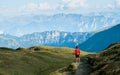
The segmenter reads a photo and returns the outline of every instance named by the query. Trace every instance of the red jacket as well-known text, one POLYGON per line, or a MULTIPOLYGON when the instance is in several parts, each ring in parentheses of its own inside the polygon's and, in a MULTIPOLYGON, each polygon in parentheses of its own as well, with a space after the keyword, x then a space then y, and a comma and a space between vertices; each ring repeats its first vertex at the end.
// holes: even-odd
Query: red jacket
POLYGON ((75 55, 80 55, 80 50, 81 49, 77 48, 75 50, 75 55))

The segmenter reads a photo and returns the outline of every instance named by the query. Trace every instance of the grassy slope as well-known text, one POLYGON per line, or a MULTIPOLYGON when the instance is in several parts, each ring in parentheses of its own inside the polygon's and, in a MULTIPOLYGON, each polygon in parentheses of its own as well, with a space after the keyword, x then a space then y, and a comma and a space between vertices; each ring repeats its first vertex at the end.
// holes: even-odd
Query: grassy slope
MULTIPOLYGON (((22 48, 18 48, 16 51, 8 48, 0 48, 0 75, 50 75, 48 74, 56 70, 57 69, 61 68, 65 66, 66 66, 72 62, 73 62, 74 58, 74 50, 70 48, 62 48, 46 47, 42 47, 34 46, 36 47, 27 48, 29 49, 22 48)), ((88 54, 86 52, 82 52, 82 55, 88 54)))
POLYGON ((105 50, 96 55, 93 59, 94 60, 93 64, 93 68, 91 73, 89 74, 92 75, 120 75, 120 43, 115 43, 117 44, 113 44, 110 46, 105 50))

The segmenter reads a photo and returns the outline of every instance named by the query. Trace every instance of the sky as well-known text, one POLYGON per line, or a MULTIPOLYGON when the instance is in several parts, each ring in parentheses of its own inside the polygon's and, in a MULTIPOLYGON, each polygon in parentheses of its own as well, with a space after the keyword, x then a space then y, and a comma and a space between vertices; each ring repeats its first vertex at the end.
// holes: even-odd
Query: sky
POLYGON ((120 0, 0 0, 0 15, 11 15, 26 14, 49 14, 64 13, 83 13, 98 12, 119 12, 120 10, 120 0))

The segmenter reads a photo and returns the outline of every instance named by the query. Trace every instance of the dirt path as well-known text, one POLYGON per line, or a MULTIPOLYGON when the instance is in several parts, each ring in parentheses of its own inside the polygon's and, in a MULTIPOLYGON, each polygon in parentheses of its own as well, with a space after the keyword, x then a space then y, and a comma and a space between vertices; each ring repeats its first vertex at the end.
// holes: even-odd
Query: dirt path
POLYGON ((76 69, 76 74, 74 75, 88 75, 91 69, 91 66, 85 62, 80 62, 82 63, 79 63, 77 71, 76 69))

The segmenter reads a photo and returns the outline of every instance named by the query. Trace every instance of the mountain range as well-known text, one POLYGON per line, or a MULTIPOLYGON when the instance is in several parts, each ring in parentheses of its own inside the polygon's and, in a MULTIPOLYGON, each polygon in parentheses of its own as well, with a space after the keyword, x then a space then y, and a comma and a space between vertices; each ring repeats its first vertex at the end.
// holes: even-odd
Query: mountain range
POLYGON ((93 35, 94 35, 94 33, 78 32, 70 33, 72 32, 68 32, 52 31, 47 31, 45 32, 38 32, 30 34, 25 35, 20 37, 13 36, 6 34, 1 34, 0 37, 0 47, 6 47, 13 48, 24 47, 39 46, 50 46, 65 47, 70 47, 74 48, 76 44, 84 42, 86 40, 93 35))
POLYGON ((98 52, 104 50, 106 48, 112 43, 120 42, 120 24, 117 25, 111 28, 105 30, 97 33, 81 44, 78 46, 83 50, 93 52, 98 52))
POLYGON ((105 29, 101 31, 93 32, 68 32, 54 31, 38 32, 33 33, 31 34, 27 34, 20 37, 18 37, 6 34, 0 34, 0 47, 5 47, 14 48, 23 47, 27 48, 33 46, 47 46, 64 47, 69 47, 74 48, 76 44, 77 45, 79 44, 80 49, 83 50, 91 52, 98 52, 106 48, 108 48, 106 47, 112 43, 119 42, 120 42, 120 37, 119 33, 120 29, 120 24, 116 25, 110 28, 105 29))
POLYGON ((40 14, 36 15, 33 14, 29 15, 21 15, 9 17, 3 16, 0 15, 0 32, 3 33, 12 35, 17 36, 21 36, 26 34, 30 34, 36 32, 53 31, 57 31, 74 32, 89 32, 104 29, 102 28, 110 27, 112 26, 120 23, 120 14, 118 13, 110 12, 112 13, 98 13, 82 14, 63 14, 63 13, 51 15, 38 15, 40 14))

